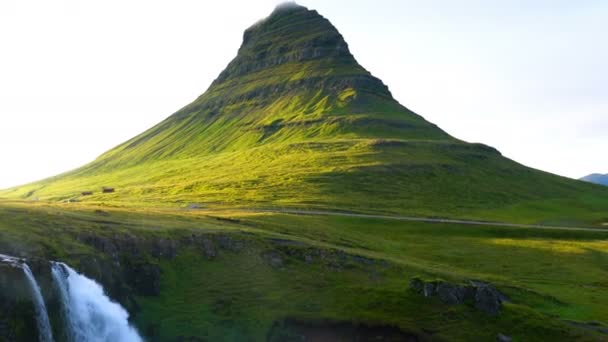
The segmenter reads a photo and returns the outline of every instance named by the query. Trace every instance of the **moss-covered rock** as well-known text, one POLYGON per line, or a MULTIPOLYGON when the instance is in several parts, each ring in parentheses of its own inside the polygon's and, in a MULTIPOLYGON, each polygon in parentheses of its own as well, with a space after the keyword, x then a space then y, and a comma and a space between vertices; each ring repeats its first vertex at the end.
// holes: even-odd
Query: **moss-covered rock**
POLYGON ((455 305, 467 303, 473 304, 476 309, 486 314, 494 316, 500 314, 502 303, 506 301, 507 297, 490 284, 476 281, 471 281, 466 284, 462 284, 454 283, 442 280, 424 280, 419 277, 415 277, 410 280, 409 286, 411 290, 425 297, 437 297, 442 303, 450 305, 455 305))

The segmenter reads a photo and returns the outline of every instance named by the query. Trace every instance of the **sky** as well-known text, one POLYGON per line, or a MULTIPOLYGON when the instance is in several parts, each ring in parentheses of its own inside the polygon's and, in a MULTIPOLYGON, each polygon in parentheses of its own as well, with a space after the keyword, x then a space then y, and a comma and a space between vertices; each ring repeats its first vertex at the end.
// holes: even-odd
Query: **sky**
MULTIPOLYGON (((528 166, 576 179, 592 172, 608 173, 608 46, 605 35, 608 30, 608 0, 459 0, 349 0, 300 0, 299 4, 315 9, 331 21, 344 36, 359 63, 386 83, 398 101, 461 140, 492 145, 506 156, 528 166)), ((56 175, 90 162, 105 151, 146 130, 201 95, 236 54, 246 28, 270 13, 281 0, 203 1, 108 0, 100 1, 64 0, 0 1, 0 189, 56 175)))

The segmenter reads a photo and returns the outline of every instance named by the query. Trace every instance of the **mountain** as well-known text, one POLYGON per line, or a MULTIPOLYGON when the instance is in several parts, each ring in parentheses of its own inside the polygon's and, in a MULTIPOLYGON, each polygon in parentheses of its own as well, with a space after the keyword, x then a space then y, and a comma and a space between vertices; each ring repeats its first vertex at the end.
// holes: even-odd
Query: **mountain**
POLYGON ((153 206, 198 204, 212 206, 317 208, 435 216, 501 218, 505 215, 521 220, 566 219, 583 210, 586 214, 598 208, 587 203, 599 201, 607 207, 606 190, 522 166, 504 157, 493 147, 458 140, 396 101, 386 85, 367 71, 356 61, 343 37, 331 23, 315 11, 293 4, 280 6, 268 17, 247 29, 237 55, 201 96, 149 130, 110 150, 91 163, 71 172, 0 193, 1 197, 58 201, 72 199, 94 203, 153 206), (101 187, 112 187, 116 192, 103 194, 101 187))
POLYGON ((239 53, 202 96, 151 129, 113 149, 79 169, 35 183, 0 191, 0 262, 0 341, 32 341, 52 335, 58 341, 75 341, 107 333, 111 341, 138 340, 132 330, 149 341, 605 341, 607 325, 608 188, 552 175, 514 163, 489 146, 461 142, 398 103, 385 85, 357 63, 340 33, 318 13, 296 5, 284 5, 246 31, 239 53), (476 221, 405 218, 393 214, 472 218, 476 221), (81 314, 95 311, 96 326, 81 314), (521 222, 536 222, 560 227, 515 224, 521 222), (75 308, 86 301, 90 311, 75 308))
POLYGON ((579 179, 581 180, 592 183, 604 185, 608 186, 608 174, 600 174, 594 173, 581 178, 579 179))

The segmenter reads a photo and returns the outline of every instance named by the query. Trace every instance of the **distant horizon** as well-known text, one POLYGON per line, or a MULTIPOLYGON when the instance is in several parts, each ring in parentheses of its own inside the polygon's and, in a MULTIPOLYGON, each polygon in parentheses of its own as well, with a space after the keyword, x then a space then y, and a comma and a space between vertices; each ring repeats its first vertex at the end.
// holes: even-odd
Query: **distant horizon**
MULTIPOLYGON (((317 11, 331 21, 343 35, 360 64, 385 83, 399 102, 458 139, 486 144, 496 148, 505 156, 530 167, 576 179, 595 173, 608 174, 608 160, 599 157, 608 149, 608 99, 603 93, 608 87, 608 48, 600 43, 608 27, 608 4, 600 1, 582 1, 574 5, 568 1, 509 2, 464 1, 457 5, 446 1, 429 1, 422 5, 413 1, 337 1, 330 4, 313 0, 296 2, 317 11)), ((0 35, 0 41, 7 52, 0 57, 0 114, 0 143, 3 147, 0 190, 51 177, 84 165, 104 152, 150 128, 202 94, 236 54, 246 28, 268 15, 280 1, 266 0, 253 2, 239 1, 211 6, 192 1, 169 5, 147 2, 88 4, 71 1, 55 4, 38 1, 0 4, 0 30, 11 34, 0 35)))

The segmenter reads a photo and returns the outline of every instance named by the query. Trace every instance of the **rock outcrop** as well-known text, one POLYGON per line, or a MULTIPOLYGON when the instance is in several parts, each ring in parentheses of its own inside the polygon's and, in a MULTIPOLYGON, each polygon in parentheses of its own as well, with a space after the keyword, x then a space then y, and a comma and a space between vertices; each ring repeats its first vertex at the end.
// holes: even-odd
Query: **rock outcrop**
MULTIPOLYGON (((31 288, 27 281, 22 266, 25 260, 6 256, 0 254, 0 341, 36 341, 38 338, 38 330, 35 317, 36 313, 32 297, 31 288)), ((49 282, 50 271, 46 274, 42 270, 42 261, 38 260, 28 260, 32 270, 36 274, 41 286, 48 286, 49 282)), ((59 316, 55 299, 50 297, 45 292, 45 300, 48 304, 47 307, 52 316, 59 316)))
POLYGON ((416 292, 426 297, 438 297, 441 302, 450 305, 456 305, 468 303, 472 304, 476 309, 486 314, 494 316, 499 314, 503 303, 507 298, 494 287, 490 284, 475 281, 471 281, 467 284, 457 284, 439 280, 435 281, 425 281, 419 278, 413 278, 410 282, 410 288, 416 292))
POLYGON ((505 335, 501 333, 498 333, 496 341, 499 342, 512 342, 512 338, 509 336, 505 335))

